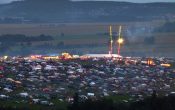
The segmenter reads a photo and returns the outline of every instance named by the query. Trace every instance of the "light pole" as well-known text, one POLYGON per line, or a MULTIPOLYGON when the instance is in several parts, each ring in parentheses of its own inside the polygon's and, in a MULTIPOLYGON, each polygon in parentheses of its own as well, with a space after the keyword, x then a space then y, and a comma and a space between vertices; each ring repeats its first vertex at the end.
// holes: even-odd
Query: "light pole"
POLYGON ((119 30, 119 35, 117 40, 118 46, 118 55, 120 55, 121 44, 123 44, 124 40, 121 36, 122 25, 121 27, 120 25, 119 30))
POLYGON ((113 44, 112 31, 112 27, 111 25, 109 29, 110 33, 110 44, 109 53, 112 57, 113 49, 113 44))

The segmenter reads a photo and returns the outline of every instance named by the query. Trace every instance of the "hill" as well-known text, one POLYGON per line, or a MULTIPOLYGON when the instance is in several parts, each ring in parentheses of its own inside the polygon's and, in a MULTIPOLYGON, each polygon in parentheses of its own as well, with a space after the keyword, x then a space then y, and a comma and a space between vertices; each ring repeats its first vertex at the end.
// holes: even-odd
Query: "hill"
POLYGON ((25 0, 23 1, 19 1, 13 2, 9 4, 0 5, 0 23, 20 23, 24 22, 28 23, 47 22, 51 23, 78 22, 115 22, 136 21, 143 21, 158 20, 162 19, 165 20, 169 20, 174 19, 175 15, 175 3, 136 3, 122 2, 100 1, 82 1, 74 2, 67 0, 51 0, 53 1, 47 0, 25 0))

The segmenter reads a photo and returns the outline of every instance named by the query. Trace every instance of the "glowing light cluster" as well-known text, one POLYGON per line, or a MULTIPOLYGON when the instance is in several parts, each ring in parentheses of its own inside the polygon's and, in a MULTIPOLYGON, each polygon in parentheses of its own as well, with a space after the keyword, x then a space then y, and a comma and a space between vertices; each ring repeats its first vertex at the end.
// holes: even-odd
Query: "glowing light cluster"
POLYGON ((62 59, 72 59, 73 57, 68 53, 62 53, 62 59))
POLYGON ((150 65, 155 66, 155 64, 153 60, 152 59, 148 59, 147 64, 150 65))
POLYGON ((161 66, 166 67, 171 67, 171 64, 161 64, 161 66))
POLYGON ((34 60, 37 59, 41 58, 43 56, 41 55, 31 55, 30 58, 34 60))

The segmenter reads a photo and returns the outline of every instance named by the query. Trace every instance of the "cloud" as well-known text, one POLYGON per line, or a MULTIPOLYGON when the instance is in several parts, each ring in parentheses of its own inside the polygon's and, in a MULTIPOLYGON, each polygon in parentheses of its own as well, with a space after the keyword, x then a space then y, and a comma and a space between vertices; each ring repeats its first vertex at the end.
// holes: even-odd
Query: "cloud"
POLYGON ((0 2, 1 4, 13 2, 11 1, 19 1, 17 0, 0 0, 0 2))

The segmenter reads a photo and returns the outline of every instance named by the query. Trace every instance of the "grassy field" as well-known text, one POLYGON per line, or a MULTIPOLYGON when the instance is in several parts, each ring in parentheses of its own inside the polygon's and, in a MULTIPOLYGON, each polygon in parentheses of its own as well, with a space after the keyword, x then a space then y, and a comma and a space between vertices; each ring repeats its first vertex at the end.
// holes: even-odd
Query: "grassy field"
POLYGON ((49 24, 0 24, 0 35, 5 34, 24 34, 29 36, 32 35, 37 35, 44 34, 48 35, 57 36, 63 33, 66 35, 95 35, 99 33, 104 33, 109 32, 109 25, 115 26, 115 28, 113 28, 114 33, 115 32, 117 31, 118 33, 118 29, 119 25, 121 25, 123 26, 123 30, 127 29, 128 26, 145 26, 150 25, 148 26, 156 27, 161 25, 165 22, 161 21, 154 21, 152 22, 138 22, 114 23, 67 23, 49 24))
MULTIPOLYGON (((40 45, 46 44, 50 44, 56 46, 59 42, 64 42, 64 45, 69 46, 76 45, 82 48, 74 48, 74 47, 66 49, 58 49, 52 50, 54 49, 49 49, 48 53, 64 51, 75 51, 75 50, 79 51, 83 51, 83 53, 90 53, 94 52, 99 53, 108 53, 108 44, 109 38, 108 34, 109 29, 109 25, 115 26, 113 29, 114 33, 118 31, 119 24, 123 26, 123 33, 131 26, 135 26, 136 28, 140 26, 144 26, 157 27, 163 25, 164 22, 160 21, 155 21, 153 22, 141 22, 119 23, 73 23, 65 24, 67 23, 57 24, 0 24, 0 35, 5 34, 23 34, 29 36, 33 36, 42 34, 49 35, 53 36, 54 40, 53 41, 45 42, 32 42, 32 46, 34 47, 40 45), (83 45, 99 45, 96 47, 81 47, 83 45)), ((162 54, 167 53, 174 55, 175 49, 174 51, 175 45, 175 32, 173 33, 148 33, 140 34, 136 36, 133 36, 134 38, 130 44, 125 43, 125 44, 122 48, 122 52, 125 53, 150 53, 155 54, 153 53, 158 53, 162 54), (155 38, 155 45, 147 45, 143 44, 144 38, 144 37, 148 37, 146 36, 154 36, 155 38)), ((9 49, 11 49, 11 51, 22 51, 20 50, 20 46, 15 46, 9 49)), ((116 45, 115 47, 115 53, 116 51, 116 45)))

